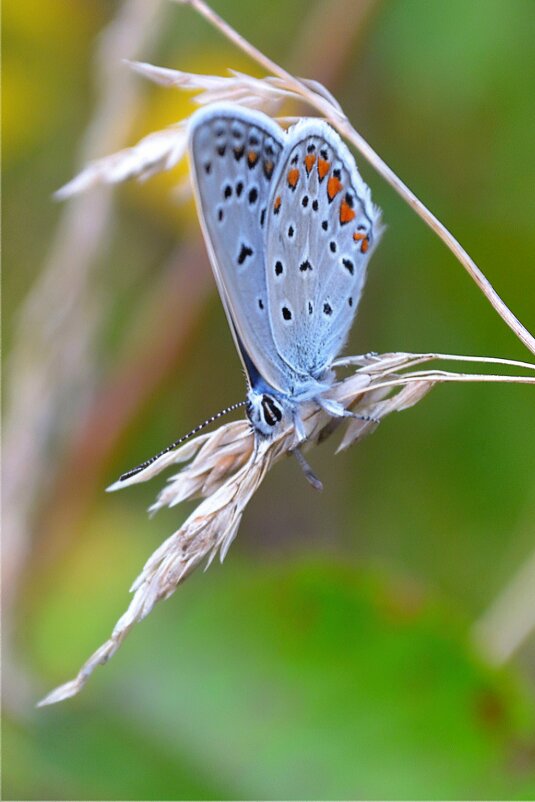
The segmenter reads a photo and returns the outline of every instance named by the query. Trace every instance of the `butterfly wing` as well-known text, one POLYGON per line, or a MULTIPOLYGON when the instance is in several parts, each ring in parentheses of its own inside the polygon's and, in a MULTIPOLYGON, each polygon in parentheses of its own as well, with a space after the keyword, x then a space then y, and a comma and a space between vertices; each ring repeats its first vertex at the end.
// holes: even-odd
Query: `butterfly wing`
POLYGON ((367 263, 380 235, 380 211, 372 204, 369 189, 361 179, 352 156, 337 134, 323 121, 307 120, 298 124, 289 132, 279 170, 269 198, 266 235, 266 277, 272 334, 279 355, 293 370, 318 378, 343 347, 352 323, 364 283, 367 263))
POLYGON ((275 389, 286 391, 291 370, 280 358, 274 344, 269 320, 265 268, 265 234, 268 198, 285 143, 286 134, 265 114, 222 103, 194 113, 190 126, 190 153, 197 206, 216 281, 237 347, 252 385, 257 385, 261 377, 275 389))

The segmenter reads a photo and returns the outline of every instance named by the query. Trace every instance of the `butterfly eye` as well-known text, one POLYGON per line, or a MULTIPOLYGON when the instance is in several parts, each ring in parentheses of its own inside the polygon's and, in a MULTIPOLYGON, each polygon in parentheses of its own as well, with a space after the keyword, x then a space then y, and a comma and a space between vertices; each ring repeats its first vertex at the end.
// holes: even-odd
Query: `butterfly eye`
POLYGON ((281 421, 282 417, 282 409, 275 401, 275 400, 265 393, 262 397, 261 404, 265 422, 270 426, 275 426, 276 423, 281 421))

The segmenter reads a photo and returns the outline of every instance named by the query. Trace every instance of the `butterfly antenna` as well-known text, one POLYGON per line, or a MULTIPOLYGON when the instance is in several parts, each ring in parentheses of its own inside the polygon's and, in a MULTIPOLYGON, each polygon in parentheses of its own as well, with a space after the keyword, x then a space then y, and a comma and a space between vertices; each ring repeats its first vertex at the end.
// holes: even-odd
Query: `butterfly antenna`
POLYGON ((237 409, 246 405, 246 401, 240 401, 220 411, 197 426, 188 433, 177 440, 152 457, 130 470, 120 476, 118 481, 121 482, 134 476, 149 466, 162 456, 171 451, 209 425, 223 416, 237 409))

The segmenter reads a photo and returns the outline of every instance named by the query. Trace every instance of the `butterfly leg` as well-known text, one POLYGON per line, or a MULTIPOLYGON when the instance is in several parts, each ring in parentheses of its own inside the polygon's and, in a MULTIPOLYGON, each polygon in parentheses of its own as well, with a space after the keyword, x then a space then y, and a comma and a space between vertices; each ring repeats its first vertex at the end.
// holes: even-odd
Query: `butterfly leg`
POLYGON ((303 455, 299 447, 293 449, 291 453, 294 455, 307 480, 315 490, 322 491, 323 489, 323 484, 315 474, 303 455))
POLYGON ((358 414, 346 409, 342 404, 332 399, 318 398, 317 401, 324 410, 333 417, 337 418, 348 417, 360 420, 367 422, 380 423, 380 419, 375 418, 371 416, 363 415, 358 414))
POLYGON ((293 420, 296 433, 297 437, 297 447, 307 439, 306 433, 301 417, 297 408, 293 411, 293 420))
POLYGON ((333 367, 343 367, 356 366, 364 367, 379 360, 380 356, 378 352, 371 351, 362 355, 343 357, 338 359, 333 362, 333 367))

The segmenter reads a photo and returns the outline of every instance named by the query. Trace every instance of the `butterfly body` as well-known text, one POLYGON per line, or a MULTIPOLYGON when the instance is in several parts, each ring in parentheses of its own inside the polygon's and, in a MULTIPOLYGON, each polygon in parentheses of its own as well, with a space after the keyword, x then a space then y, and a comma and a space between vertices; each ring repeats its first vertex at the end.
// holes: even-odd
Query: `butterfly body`
POLYGON ((333 382, 332 362, 343 346, 349 332, 365 280, 366 265, 380 235, 380 211, 372 204, 368 187, 363 183, 350 153, 334 130, 322 120, 303 120, 286 132, 263 113, 220 103, 194 113, 190 125, 190 154, 197 205, 217 285, 248 380, 247 411, 256 432, 264 437, 293 421, 299 439, 305 437, 299 414, 302 403, 314 400, 333 415, 344 413, 324 396, 333 382))

